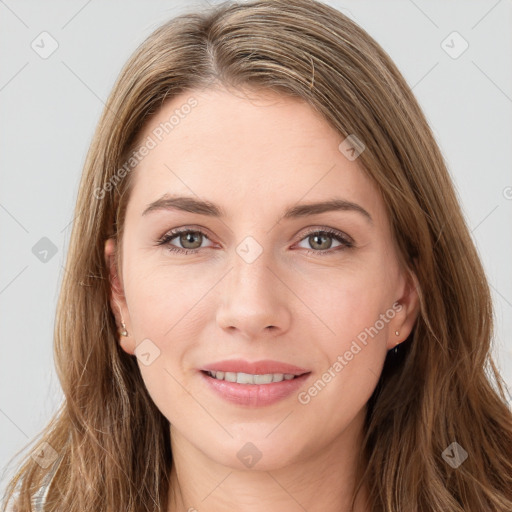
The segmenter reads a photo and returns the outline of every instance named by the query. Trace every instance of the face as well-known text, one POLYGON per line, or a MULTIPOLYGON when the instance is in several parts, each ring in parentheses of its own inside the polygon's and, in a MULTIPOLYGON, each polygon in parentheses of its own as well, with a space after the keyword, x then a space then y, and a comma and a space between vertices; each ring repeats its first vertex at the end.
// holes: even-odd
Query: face
MULTIPOLYGON (((115 269, 113 239, 106 242, 105 255, 114 279, 112 302, 114 312, 122 314, 129 336, 121 338, 123 350, 136 355, 140 370, 152 399, 171 424, 171 431, 218 463, 243 469, 243 450, 262 454, 258 467, 267 470, 302 460, 325 449, 354 425, 361 425, 367 402, 377 383, 387 351, 410 334, 417 312, 417 296, 412 278, 400 267, 382 197, 355 161, 338 148, 345 139, 303 101, 265 93, 208 89, 183 94, 166 103, 145 128, 139 140, 152 147, 131 174, 133 186, 127 208, 122 247, 122 269, 115 269), (270 361, 297 366, 303 376, 270 384, 247 384, 216 381, 200 370, 225 360, 270 361), (337 200, 339 209, 303 206, 337 200), (206 206, 194 206, 193 202, 206 202, 206 206)), ((252 374, 279 373, 276 369, 254 366, 252 374)))

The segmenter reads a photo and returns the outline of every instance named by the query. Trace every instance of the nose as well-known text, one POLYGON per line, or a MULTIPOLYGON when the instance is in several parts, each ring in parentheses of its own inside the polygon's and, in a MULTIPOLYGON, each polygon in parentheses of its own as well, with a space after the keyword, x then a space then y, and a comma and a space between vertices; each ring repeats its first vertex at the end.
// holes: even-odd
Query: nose
POLYGON ((278 272, 264 251, 255 261, 248 263, 237 254, 234 255, 232 268, 221 284, 220 302, 217 312, 217 324, 221 328, 251 340, 266 337, 274 337, 282 334, 288 330, 291 322, 291 313, 289 307, 292 302, 291 292, 281 279, 278 272))

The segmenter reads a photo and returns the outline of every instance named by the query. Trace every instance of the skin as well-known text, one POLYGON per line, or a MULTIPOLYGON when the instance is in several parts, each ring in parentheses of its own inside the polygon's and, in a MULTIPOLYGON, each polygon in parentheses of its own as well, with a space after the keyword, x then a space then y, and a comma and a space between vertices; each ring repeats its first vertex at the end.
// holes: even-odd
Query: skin
MULTIPOLYGON (((315 511, 330 512, 348 510, 354 482, 355 459, 360 448, 366 404, 376 386, 388 350, 408 337, 419 311, 415 276, 401 268, 382 199, 371 180, 337 148, 344 138, 304 102, 267 92, 216 89, 186 92, 163 105, 140 135, 141 142, 192 95, 199 103, 132 171, 133 188, 128 205, 122 245, 122 269, 115 268, 115 241, 107 240, 104 252, 112 277, 112 307, 120 324, 123 317, 129 336, 119 338, 123 349, 130 355, 145 338, 161 352, 147 367, 137 359, 147 389, 159 409, 171 423, 170 437, 174 457, 168 511, 315 511), (307 390, 345 352, 360 333, 371 326, 395 303, 402 307, 356 355, 306 405, 299 402, 296 393, 272 405, 252 408, 229 403, 208 389, 197 372, 202 365, 225 359, 272 359, 300 366, 313 372, 301 391, 307 390), (174 210, 156 210, 142 216, 146 207, 165 193, 185 195, 219 204, 227 213, 224 219, 174 210), (332 211, 294 219, 281 219, 284 208, 300 203, 326 200, 337 197, 356 202, 371 214, 373 224, 356 211, 332 211), (348 248, 332 237, 314 243, 307 229, 336 229, 352 238, 356 246, 348 248), (235 250, 246 236, 254 237, 264 252, 249 265, 235 250), (156 242, 171 229, 183 227, 203 231, 207 237, 176 237, 165 247, 156 242), (248 441, 261 452, 261 459, 249 469, 236 455, 248 441), (196 254, 170 253, 169 247, 200 248, 196 254)), ((354 511, 367 511, 364 486, 354 511)))

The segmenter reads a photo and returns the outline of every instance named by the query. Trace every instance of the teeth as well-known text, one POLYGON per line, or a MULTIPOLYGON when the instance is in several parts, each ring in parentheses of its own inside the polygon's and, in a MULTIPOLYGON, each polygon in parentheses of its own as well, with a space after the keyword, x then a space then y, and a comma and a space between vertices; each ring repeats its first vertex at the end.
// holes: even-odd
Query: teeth
POLYGON ((218 380, 224 380, 230 382, 235 382, 241 384, 268 384, 274 382, 280 382, 284 380, 291 380, 296 376, 293 374, 272 374, 256 375, 239 372, 238 373, 217 371, 208 371, 208 374, 212 377, 218 380))
MULTIPOLYGON (((250 376, 245 380, 249 383, 260 384, 267 384, 275 381, 274 380, 274 376, 271 374, 265 374, 263 375, 258 375, 250 376)), ((246 375, 247 377, 247 374, 240 374, 242 375, 246 375)), ((237 382, 241 382, 238 380, 237 378, 237 382)), ((278 381, 279 380, 275 380, 277 383, 278 381)))

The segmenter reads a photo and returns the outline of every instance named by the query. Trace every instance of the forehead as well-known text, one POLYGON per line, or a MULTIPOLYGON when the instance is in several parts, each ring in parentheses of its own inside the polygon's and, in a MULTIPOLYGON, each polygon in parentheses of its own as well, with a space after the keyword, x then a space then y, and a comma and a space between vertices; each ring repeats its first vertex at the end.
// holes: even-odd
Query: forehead
POLYGON ((147 124, 139 137, 140 144, 145 144, 152 147, 132 172, 133 185, 130 203, 139 210, 165 193, 195 196, 223 205, 228 214, 233 206, 233 213, 239 213, 240 208, 252 208, 261 211, 277 206, 305 201, 324 200, 335 196, 359 203, 379 217, 383 214, 383 206, 374 185, 355 160, 348 160, 338 147, 344 138, 308 104, 301 99, 286 97, 272 92, 208 89, 183 93, 166 102, 147 124))

